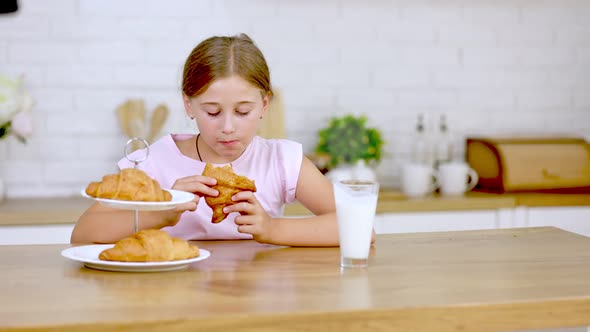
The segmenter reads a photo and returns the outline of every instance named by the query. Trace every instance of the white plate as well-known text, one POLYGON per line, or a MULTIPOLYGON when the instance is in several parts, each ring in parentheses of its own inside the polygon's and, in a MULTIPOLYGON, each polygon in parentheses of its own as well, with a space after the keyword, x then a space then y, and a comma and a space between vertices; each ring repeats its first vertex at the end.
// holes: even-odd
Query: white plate
POLYGON ((192 201, 194 198, 194 194, 188 192, 170 189, 162 189, 169 192, 172 196, 171 201, 159 202, 145 202, 131 201, 107 199, 103 198, 98 198, 86 195, 85 188, 81 192, 82 196, 92 199, 103 205, 114 208, 132 210, 154 211, 159 210, 166 210, 173 209, 176 205, 192 201))
POLYGON ((62 250, 61 255, 66 258, 83 263, 87 267, 100 270, 126 272, 156 272, 178 270, 186 268, 192 263, 206 259, 210 256, 210 252, 203 249, 199 249, 199 256, 194 258, 183 260, 159 262, 126 262, 108 261, 100 260, 98 257, 101 252, 106 249, 112 248, 114 244, 107 244, 105 245, 89 245, 73 247, 62 250))

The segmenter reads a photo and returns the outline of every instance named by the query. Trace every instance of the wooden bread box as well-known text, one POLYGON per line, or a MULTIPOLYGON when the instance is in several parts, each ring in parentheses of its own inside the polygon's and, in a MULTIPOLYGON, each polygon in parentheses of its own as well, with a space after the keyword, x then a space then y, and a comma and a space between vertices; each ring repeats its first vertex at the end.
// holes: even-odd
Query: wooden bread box
POLYGON ((494 192, 541 192, 586 193, 590 192, 590 146, 583 138, 553 137, 511 138, 480 138, 475 137, 466 139, 466 160, 479 176, 479 181, 475 190, 494 192))

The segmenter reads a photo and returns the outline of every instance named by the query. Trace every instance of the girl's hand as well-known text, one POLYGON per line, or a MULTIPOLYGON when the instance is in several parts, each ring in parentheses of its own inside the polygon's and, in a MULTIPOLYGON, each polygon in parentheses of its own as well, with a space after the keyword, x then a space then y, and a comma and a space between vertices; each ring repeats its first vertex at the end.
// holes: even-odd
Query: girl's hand
POLYGON ((220 194, 218 191, 210 187, 211 186, 216 184, 217 180, 213 178, 200 175, 195 175, 177 179, 171 189, 189 192, 193 193, 195 196, 193 200, 187 203, 179 204, 172 210, 166 211, 164 218, 166 225, 164 226, 173 226, 179 222, 181 214, 187 211, 195 211, 199 202, 200 198, 206 195, 215 197, 220 194))
POLYGON ((231 199, 237 203, 224 208, 224 212, 227 213, 237 212, 241 215, 236 217, 234 221, 238 227, 238 231, 241 233, 251 234, 257 242, 264 243, 268 243, 271 238, 271 217, 269 216, 251 191, 243 191, 234 195, 231 199))

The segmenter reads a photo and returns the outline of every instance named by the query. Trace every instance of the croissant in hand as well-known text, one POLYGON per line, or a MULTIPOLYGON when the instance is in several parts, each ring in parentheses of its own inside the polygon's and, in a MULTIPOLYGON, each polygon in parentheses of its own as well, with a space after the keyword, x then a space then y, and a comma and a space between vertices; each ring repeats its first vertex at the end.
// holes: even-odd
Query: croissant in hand
POLYGON ((184 240, 172 237, 165 231, 153 229, 146 229, 138 232, 128 237, 122 239, 116 242, 114 247, 109 249, 103 250, 99 255, 99 260, 130 262, 155 262, 181 260, 193 258, 199 256, 199 250, 197 246, 190 244, 184 240))
POLYGON ((249 191, 256 192, 256 187, 254 181, 245 176, 241 176, 234 173, 231 165, 226 165, 222 167, 216 167, 209 163, 207 163, 202 175, 217 179, 217 184, 212 187, 218 191, 219 195, 215 197, 207 196, 205 198, 207 205, 213 209, 212 223, 218 223, 224 220, 229 215, 223 212, 223 207, 234 204, 231 198, 233 195, 241 191, 249 191))
POLYGON ((122 169, 119 174, 115 174, 105 175, 101 182, 93 182, 88 185, 85 191, 88 195, 93 197, 129 201, 148 201, 153 202, 170 201, 172 197, 169 192, 162 190, 158 182, 150 177, 142 170, 131 168, 122 169))

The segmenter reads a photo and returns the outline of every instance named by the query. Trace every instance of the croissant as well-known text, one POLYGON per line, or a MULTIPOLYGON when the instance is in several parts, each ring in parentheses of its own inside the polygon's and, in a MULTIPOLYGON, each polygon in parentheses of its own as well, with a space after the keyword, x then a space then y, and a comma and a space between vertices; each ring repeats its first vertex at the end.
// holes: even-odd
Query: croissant
POLYGON ((149 201, 153 202, 170 201, 172 197, 170 193, 161 189, 159 183, 150 177, 142 170, 131 168, 122 169, 119 174, 110 174, 103 177, 101 182, 91 182, 85 190, 88 195, 93 197, 119 200, 134 201, 149 201))
POLYGON ((234 203, 231 198, 235 194, 241 191, 249 191, 256 192, 256 187, 254 181, 244 176, 241 176, 234 173, 231 165, 226 165, 222 167, 216 167, 209 163, 207 163, 204 170, 203 175, 217 179, 217 184, 212 187, 218 191, 219 195, 215 197, 207 196, 205 198, 207 205, 213 209, 212 223, 218 223, 224 220, 229 215, 223 212, 223 208, 234 203))
POLYGON ((180 260, 193 258, 199 256, 199 250, 197 246, 190 244, 186 241, 178 238, 173 238, 165 231, 153 229, 146 229, 138 232, 128 237, 122 239, 116 242, 114 247, 109 249, 103 250, 99 255, 99 260, 130 262, 154 262, 180 260))

